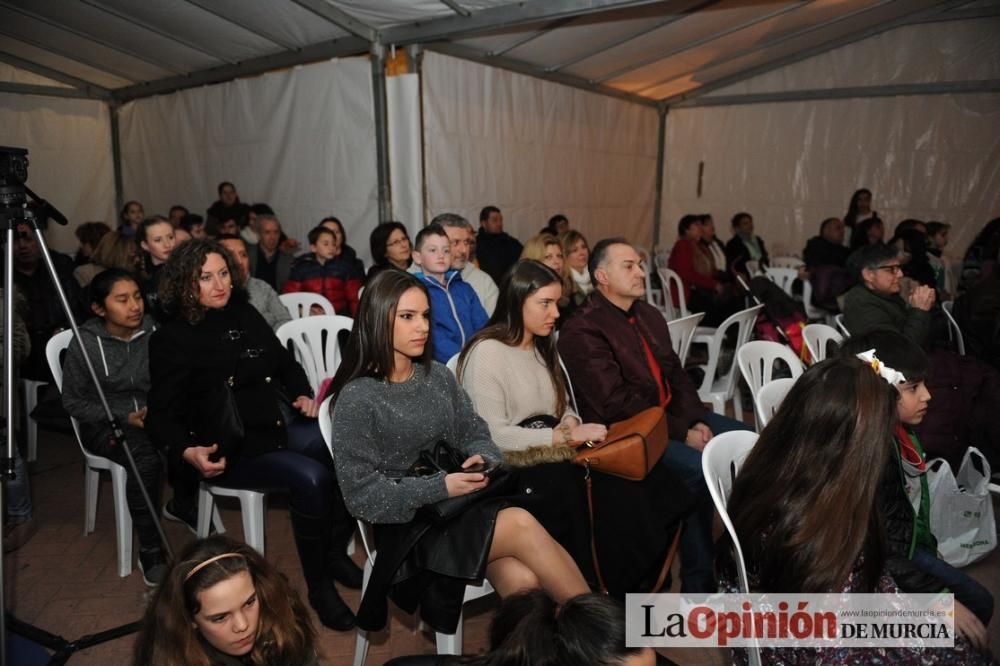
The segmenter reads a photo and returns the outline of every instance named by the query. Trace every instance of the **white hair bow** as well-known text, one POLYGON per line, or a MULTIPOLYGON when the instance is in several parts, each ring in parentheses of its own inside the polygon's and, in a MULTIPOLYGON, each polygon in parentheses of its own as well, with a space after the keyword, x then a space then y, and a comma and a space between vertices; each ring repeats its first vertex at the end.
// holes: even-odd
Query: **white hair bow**
POLYGON ((871 366, 874 371, 888 383, 893 386, 906 382, 905 376, 900 372, 886 365, 879 360, 875 353, 875 348, 870 350, 857 354, 857 358, 871 366))

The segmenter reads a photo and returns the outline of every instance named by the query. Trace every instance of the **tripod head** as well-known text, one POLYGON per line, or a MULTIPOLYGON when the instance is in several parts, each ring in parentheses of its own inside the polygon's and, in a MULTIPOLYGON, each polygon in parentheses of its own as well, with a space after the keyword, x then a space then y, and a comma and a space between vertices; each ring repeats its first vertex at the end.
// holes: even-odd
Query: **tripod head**
POLYGON ((66 217, 47 201, 39 197, 25 185, 28 177, 28 150, 21 148, 0 146, 0 231, 4 231, 10 226, 25 222, 34 228, 43 227, 49 218, 65 226, 68 222, 66 217), (30 195, 32 203, 27 202, 30 195))

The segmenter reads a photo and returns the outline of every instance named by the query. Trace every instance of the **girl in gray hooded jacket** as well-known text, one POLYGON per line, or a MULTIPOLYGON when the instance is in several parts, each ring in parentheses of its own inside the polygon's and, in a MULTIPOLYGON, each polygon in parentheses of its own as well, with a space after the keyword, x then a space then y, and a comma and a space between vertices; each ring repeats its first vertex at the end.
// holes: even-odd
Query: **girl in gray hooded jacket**
POLYGON ((110 459, 124 466, 127 474, 126 495, 128 507, 140 542, 139 565, 145 584, 156 586, 166 573, 166 564, 156 527, 138 484, 144 485, 155 506, 159 506, 162 463, 145 430, 146 398, 150 385, 148 343, 155 326, 152 318, 144 314, 144 305, 140 287, 132 274, 120 269, 109 269, 97 275, 90 285, 91 310, 97 315, 80 326, 81 339, 93 364, 114 416, 123 428, 140 476, 136 478, 127 462, 124 451, 113 439, 102 405, 92 385, 78 341, 74 339, 69 346, 64 362, 62 395, 64 407, 78 423, 82 444, 90 452, 110 459))

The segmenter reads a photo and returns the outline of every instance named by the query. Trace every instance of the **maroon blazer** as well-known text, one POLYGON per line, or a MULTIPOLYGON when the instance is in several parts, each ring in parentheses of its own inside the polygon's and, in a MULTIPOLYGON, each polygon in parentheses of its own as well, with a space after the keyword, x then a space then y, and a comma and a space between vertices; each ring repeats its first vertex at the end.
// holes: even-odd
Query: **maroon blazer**
POLYGON ((659 365, 663 379, 671 395, 667 411, 670 439, 684 441, 689 428, 704 417, 705 408, 698 396, 696 387, 686 373, 671 345, 669 330, 663 315, 649 304, 637 300, 627 314, 595 290, 563 326, 559 334, 558 348, 571 379, 582 421, 608 424, 623 420, 659 403, 659 391, 653 374, 648 365, 640 337, 640 330, 659 365), (637 319, 634 325, 628 321, 632 314, 637 319))

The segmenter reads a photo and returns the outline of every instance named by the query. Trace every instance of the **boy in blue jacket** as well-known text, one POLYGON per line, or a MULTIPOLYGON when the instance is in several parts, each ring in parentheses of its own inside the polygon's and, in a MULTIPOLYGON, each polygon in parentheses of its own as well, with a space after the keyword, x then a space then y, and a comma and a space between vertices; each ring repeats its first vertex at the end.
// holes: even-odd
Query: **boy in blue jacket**
POLYGON ((438 224, 431 224, 421 230, 416 237, 412 256, 415 264, 421 268, 415 275, 426 284, 430 295, 433 355, 435 360, 444 363, 460 352, 466 341, 487 323, 488 317, 473 288, 462 280, 460 271, 450 269, 450 241, 444 229, 438 224))

